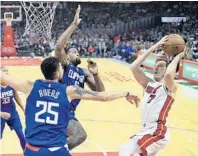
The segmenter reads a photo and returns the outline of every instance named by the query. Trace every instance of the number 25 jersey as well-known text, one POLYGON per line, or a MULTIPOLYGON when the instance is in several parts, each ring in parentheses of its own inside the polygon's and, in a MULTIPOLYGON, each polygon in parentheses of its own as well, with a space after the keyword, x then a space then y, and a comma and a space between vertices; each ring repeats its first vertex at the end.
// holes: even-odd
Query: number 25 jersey
POLYGON ((68 114, 69 108, 69 102, 66 93, 66 85, 57 82, 42 80, 36 80, 30 93, 26 101, 26 108, 25 112, 26 124, 26 129, 25 131, 27 142, 32 145, 40 147, 57 147, 62 146, 66 144, 66 130, 69 120, 68 114))

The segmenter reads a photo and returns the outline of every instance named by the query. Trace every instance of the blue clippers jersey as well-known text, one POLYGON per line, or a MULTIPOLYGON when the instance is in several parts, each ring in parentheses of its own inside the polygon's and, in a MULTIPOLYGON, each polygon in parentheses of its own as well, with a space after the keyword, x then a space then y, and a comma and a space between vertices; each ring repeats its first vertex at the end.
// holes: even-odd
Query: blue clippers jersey
POLYGON ((16 107, 14 101, 13 102, 14 96, 14 90, 13 88, 9 86, 4 86, 6 87, 1 86, 1 111, 4 112, 12 113, 12 111, 16 110, 16 107))
POLYGON ((40 80, 36 80, 34 84, 33 88, 27 99, 26 104, 26 108, 25 112, 26 116, 26 129, 25 131, 27 142, 35 146, 46 147, 53 147, 62 146, 66 144, 66 130, 69 120, 68 114, 69 110, 69 106, 70 104, 67 97, 66 92, 66 85, 56 82, 40 80))
MULTIPOLYGON (((64 70, 65 70, 64 72, 63 79, 63 83, 67 85, 67 86, 74 85, 78 86, 82 88, 84 88, 84 86, 86 75, 83 69, 78 67, 73 66, 72 64, 68 64, 64 70)), ((71 103, 72 110, 75 111, 78 104, 79 104, 80 100, 81 99, 74 99, 76 100, 72 100, 71 103)))

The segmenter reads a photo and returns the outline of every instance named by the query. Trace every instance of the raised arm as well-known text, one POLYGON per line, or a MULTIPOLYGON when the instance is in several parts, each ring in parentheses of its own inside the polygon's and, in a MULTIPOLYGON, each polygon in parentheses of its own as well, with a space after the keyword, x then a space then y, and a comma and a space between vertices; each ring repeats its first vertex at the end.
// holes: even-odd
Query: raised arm
POLYGON ((165 38, 162 38, 159 42, 154 45, 141 55, 131 64, 130 68, 137 82, 144 88, 146 88, 146 87, 148 83, 149 82, 153 80, 146 76, 146 75, 142 70, 140 67, 145 60, 152 52, 156 50, 161 46, 164 44, 167 39, 167 37, 163 37, 165 38))
POLYGON ((9 75, 4 73, 5 72, 1 72, 1 77, 0 75, 1 79, 1 82, 10 86, 16 90, 19 91, 23 92, 27 94, 31 91, 33 84, 33 82, 26 80, 21 80, 13 77, 9 75))
POLYGON ((88 59, 88 69, 89 70, 85 69, 84 70, 87 76, 86 78, 86 82, 89 87, 92 91, 102 92, 105 91, 105 88, 103 83, 98 73, 98 67, 96 63, 97 62, 91 61, 93 60, 88 59))
POLYGON ((71 86, 67 87, 67 93, 69 96, 71 100, 76 99, 92 100, 97 101, 110 101, 125 97, 129 95, 129 92, 114 92, 110 93, 106 92, 97 92, 89 90, 86 90, 81 88, 77 86, 71 86))
POLYGON ((94 75, 87 70, 86 75, 87 73, 86 82, 87 84, 92 91, 102 92, 105 91, 105 88, 103 83, 99 75, 100 74, 96 74, 94 75))
POLYGON ((14 91, 14 98, 16 102, 23 111, 24 113, 25 111, 25 110, 20 97, 19 96, 18 92, 15 90, 14 91))
POLYGON ((187 52, 188 49, 185 46, 184 52, 181 53, 176 56, 173 60, 168 66, 166 72, 164 76, 165 86, 167 87, 169 91, 175 93, 177 90, 178 86, 174 79, 175 77, 177 67, 180 60, 180 59, 184 57, 186 52, 187 52))
POLYGON ((79 5, 76 12, 73 22, 71 24, 64 32, 59 38, 56 45, 55 52, 55 56, 58 57, 63 67, 64 66, 67 64, 67 58, 65 53, 64 48, 71 36, 74 31, 79 23, 80 23, 81 19, 79 18, 80 10, 81 10, 80 5, 79 5))
POLYGON ((68 96, 70 101, 72 101, 74 99, 82 99, 87 100, 100 101, 104 102, 111 101, 121 98, 126 97, 127 101, 133 104, 134 101, 136 105, 137 106, 139 102, 139 98, 131 93, 129 92, 97 92, 89 90, 86 90, 81 88, 77 86, 70 86, 66 88, 66 93, 68 96))

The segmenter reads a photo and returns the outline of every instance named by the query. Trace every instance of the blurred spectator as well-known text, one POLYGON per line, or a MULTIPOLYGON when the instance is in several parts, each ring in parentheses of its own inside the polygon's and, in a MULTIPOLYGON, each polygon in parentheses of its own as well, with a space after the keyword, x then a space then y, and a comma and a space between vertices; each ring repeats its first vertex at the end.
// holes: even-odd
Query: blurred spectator
POLYGON ((192 56, 193 60, 194 60, 198 61, 198 43, 196 46, 192 48, 192 56))
MULTIPOLYGON (((91 54, 91 56, 102 57, 114 57, 128 61, 138 52, 140 51, 144 52, 157 41, 165 35, 172 33, 178 33, 189 40, 189 47, 194 48, 192 51, 193 58, 196 59, 197 55, 195 48, 198 43, 198 12, 197 14, 198 3, 187 1, 183 2, 175 1, 170 2, 166 1, 162 2, 126 3, 93 3, 91 2, 81 3, 82 10, 80 15, 82 19, 82 21, 78 28, 72 35, 68 43, 70 46, 74 45, 79 49, 81 56, 86 56, 86 54, 91 54), (179 23, 162 23, 157 20, 158 17, 189 17, 186 22, 182 21, 179 23), (154 18, 146 18, 144 17, 156 17, 154 18)), ((21 55, 25 53, 33 53, 36 55, 43 55, 55 49, 56 42, 58 38, 70 24, 72 22, 75 11, 79 3, 73 2, 59 2, 55 15, 52 28, 52 38, 48 40, 42 38, 40 34, 29 34, 24 39, 23 34, 25 27, 25 20, 17 23, 13 21, 14 35, 14 40, 18 50, 21 55)), ((19 2, 11 2, 2 1, 1 5, 20 5, 19 2)), ((1 23, 2 33, 5 25, 1 23)), ((163 51, 157 51, 158 54, 163 54, 163 51)), ((23 17, 25 17, 25 12, 23 11, 23 17)), ((1 37, 3 39, 2 34, 1 37)))
POLYGON ((95 50, 95 47, 91 45, 88 47, 88 52, 89 56, 92 56, 95 50))

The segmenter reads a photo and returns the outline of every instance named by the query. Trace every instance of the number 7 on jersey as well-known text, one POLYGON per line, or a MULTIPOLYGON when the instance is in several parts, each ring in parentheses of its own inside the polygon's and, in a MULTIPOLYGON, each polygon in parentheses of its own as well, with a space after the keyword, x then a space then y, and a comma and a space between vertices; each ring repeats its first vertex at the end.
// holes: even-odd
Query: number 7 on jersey
POLYGON ((156 96, 155 94, 152 94, 148 97, 150 97, 150 100, 146 103, 150 103, 156 96))

